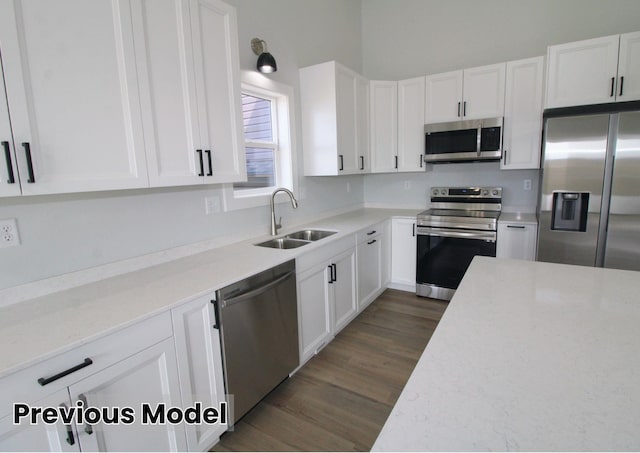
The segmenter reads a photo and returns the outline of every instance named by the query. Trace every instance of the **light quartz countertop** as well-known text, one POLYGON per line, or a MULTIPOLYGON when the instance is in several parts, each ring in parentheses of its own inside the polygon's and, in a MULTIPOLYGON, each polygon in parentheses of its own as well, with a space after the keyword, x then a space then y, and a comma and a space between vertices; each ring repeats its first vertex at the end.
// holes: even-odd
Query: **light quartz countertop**
POLYGON ((509 451, 640 451, 640 273, 636 272, 482 257, 476 257, 472 263, 373 447, 376 451, 471 451, 486 450, 509 451))
POLYGON ((278 237, 306 227, 337 231, 335 235, 296 249, 282 250, 255 246, 254 244, 270 239, 270 235, 264 235, 140 270, 0 308, 0 377, 21 369, 37 361, 68 350, 180 304, 215 291, 237 281, 312 251, 334 240, 342 238, 378 222, 397 216, 415 216, 419 210, 394 209, 362 209, 330 217, 295 228, 282 229, 278 237))

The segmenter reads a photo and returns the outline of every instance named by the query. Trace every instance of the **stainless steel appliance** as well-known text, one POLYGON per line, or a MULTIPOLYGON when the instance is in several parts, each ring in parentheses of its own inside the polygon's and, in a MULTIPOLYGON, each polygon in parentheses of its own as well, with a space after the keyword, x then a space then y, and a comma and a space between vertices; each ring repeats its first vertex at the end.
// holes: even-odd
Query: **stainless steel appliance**
POLYGON ((217 317, 220 329, 224 368, 226 393, 233 396, 231 400, 232 418, 234 423, 288 376, 299 364, 297 308, 295 269, 295 261, 292 260, 219 290, 216 294, 217 317))
POLYGON ((425 125, 425 161, 431 163, 447 163, 460 161, 464 162, 489 160, 494 161, 500 160, 502 153, 502 135, 503 117, 473 120, 466 120, 425 125))
POLYGON ((542 179, 539 206, 539 226, 537 260, 542 261, 633 270, 640 270, 640 102, 545 111, 542 179))
POLYGON ((501 211, 502 187, 482 187, 444 188, 431 188, 431 208, 417 215, 417 253, 416 270, 417 296, 450 300, 474 256, 496 256, 497 221, 501 211))

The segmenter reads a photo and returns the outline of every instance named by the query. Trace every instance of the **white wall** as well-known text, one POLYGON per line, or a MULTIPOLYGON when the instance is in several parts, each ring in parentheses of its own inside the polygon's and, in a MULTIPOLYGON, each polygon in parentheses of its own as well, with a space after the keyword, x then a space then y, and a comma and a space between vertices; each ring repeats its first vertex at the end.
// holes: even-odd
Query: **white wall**
POLYGON ((365 75, 371 79, 394 80, 546 54, 546 46, 590 38, 640 30, 640 1, 636 0, 362 0, 363 66, 365 75))
MULTIPOLYGON (((589 38, 640 30, 640 1, 635 0, 362 0, 363 64, 364 73, 369 79, 396 80, 547 54, 546 46, 589 38)), ((505 208, 534 212, 537 200, 538 171, 499 171, 497 162, 477 164, 433 165, 433 171, 422 174, 377 175, 365 177, 365 202, 369 205, 401 204, 409 206, 426 206, 428 202, 427 189, 432 186, 477 185, 503 186, 505 208), (533 187, 531 191, 523 191, 523 179, 532 179, 533 187), (405 189, 405 181, 410 181, 410 189, 405 189)))
MULTIPOLYGON (((266 207, 209 215, 205 214, 204 196, 219 196, 219 186, 208 186, 200 188, 189 187, 0 199, 0 219, 17 218, 22 246, 0 249, 0 289, 183 245, 230 235, 269 233, 269 211, 266 207)), ((254 71, 257 57, 251 52, 250 41, 254 36, 264 39, 277 61, 279 70, 271 76, 274 80, 294 86, 298 105, 298 67, 335 59, 356 70, 361 70, 360 2, 349 0, 324 0, 320 2, 304 0, 230 0, 238 12, 241 69, 254 71)), ((336 178, 300 178, 299 190, 304 196, 295 212, 289 204, 280 204, 277 209, 285 225, 293 225, 333 210, 361 204, 364 197, 362 176, 336 178), (351 187, 351 192, 346 191, 347 181, 351 187)), ((301 144, 299 114, 296 120, 297 143, 301 144)), ((299 173, 302 174, 302 151, 297 148, 299 173)))

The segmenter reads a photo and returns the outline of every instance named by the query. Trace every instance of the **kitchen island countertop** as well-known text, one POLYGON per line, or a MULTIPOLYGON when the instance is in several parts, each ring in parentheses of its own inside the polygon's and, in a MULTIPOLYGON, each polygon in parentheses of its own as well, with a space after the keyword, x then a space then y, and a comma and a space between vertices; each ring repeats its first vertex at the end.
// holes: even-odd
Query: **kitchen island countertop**
POLYGON ((476 256, 373 447, 377 451, 476 451, 481 450, 516 451, 525 450, 548 451, 611 451, 640 450, 640 352, 640 276, 638 272, 481 257, 476 256))

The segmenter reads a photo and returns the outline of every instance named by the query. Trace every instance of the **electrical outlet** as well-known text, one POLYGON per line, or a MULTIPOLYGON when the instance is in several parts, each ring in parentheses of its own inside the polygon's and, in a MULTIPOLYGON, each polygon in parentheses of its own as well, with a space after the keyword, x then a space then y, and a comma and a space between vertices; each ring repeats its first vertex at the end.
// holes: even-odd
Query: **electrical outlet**
POLYGON ((12 219, 8 219, 0 220, 0 247, 7 247, 16 246, 20 245, 20 240, 15 217, 12 219))
POLYGON ((217 213, 219 213, 221 209, 220 202, 220 198, 217 196, 211 196, 209 197, 205 197, 205 211, 207 215, 217 213))
POLYGON ((350 193, 351 191, 351 186, 350 182, 347 182, 346 185, 346 189, 347 193, 350 193))
POLYGON ((524 190, 529 191, 532 189, 532 180, 530 179, 525 179, 524 182, 524 190))

